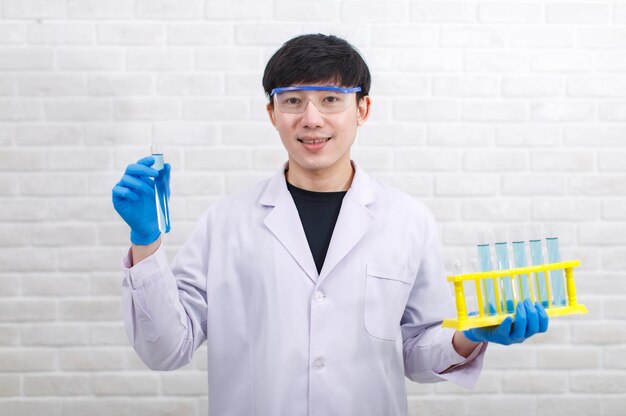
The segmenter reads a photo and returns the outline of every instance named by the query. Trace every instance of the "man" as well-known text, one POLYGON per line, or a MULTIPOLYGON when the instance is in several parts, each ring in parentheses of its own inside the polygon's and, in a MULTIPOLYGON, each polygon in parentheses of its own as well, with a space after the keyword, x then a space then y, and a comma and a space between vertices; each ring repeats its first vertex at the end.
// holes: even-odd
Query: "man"
POLYGON ((152 369, 171 370, 189 363, 193 353, 206 339, 208 352, 209 415, 406 415, 407 409, 404 375, 417 382, 452 381, 468 387, 474 386, 481 368, 487 340, 502 343, 522 342, 527 337, 547 329, 547 317, 539 305, 519 304, 515 322, 508 318, 500 327, 463 332, 440 328, 441 320, 455 312, 443 273, 433 217, 424 206, 408 196, 373 180, 349 158, 358 127, 366 123, 371 109, 369 69, 359 54, 348 42, 333 36, 303 35, 288 41, 275 53, 266 66, 262 84, 269 99, 266 110, 289 155, 287 162, 273 177, 208 207, 169 268, 159 237, 151 180, 156 174, 150 156, 130 165, 112 193, 116 209, 131 228, 131 251, 123 261, 125 279, 123 285, 125 323, 129 338, 141 359, 152 369))

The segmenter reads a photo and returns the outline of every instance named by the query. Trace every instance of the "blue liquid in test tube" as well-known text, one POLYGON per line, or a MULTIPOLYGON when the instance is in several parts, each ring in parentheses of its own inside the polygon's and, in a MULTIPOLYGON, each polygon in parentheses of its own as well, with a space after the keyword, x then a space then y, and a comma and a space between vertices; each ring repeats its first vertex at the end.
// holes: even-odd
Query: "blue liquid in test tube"
MULTIPOLYGON (((504 229, 498 229, 496 233, 496 241, 495 246, 496 254, 496 258, 499 270, 506 270, 510 268, 508 249, 504 229)), ((514 301, 513 286, 511 276, 503 276, 501 279, 503 298, 503 310, 508 313, 514 313, 514 301)))
MULTIPOLYGON (((529 242, 530 247, 531 259, 533 265, 540 265, 544 264, 541 238, 539 236, 539 230, 537 226, 533 226, 531 229, 531 236, 529 242)), ((535 273, 536 283, 535 287, 537 291, 537 298, 546 309, 549 305, 547 293, 547 277, 545 272, 535 273)))
MULTIPOLYGON (((554 306, 566 306, 566 299, 564 287, 563 269, 557 269, 550 271, 550 278, 552 287, 553 301, 554 306)), ((559 245, 559 239, 555 237, 554 226, 551 225, 547 227, 547 233, 548 237, 546 239, 548 259, 549 263, 557 263, 561 261, 559 245)))
MULTIPOLYGON (((485 231, 479 234, 478 254, 480 270, 483 272, 492 270, 490 246, 486 237, 485 231)), ((492 315, 496 314, 496 303, 494 283, 492 279, 484 279, 483 281, 485 297, 485 314, 492 315)))
MULTIPOLYGON (((514 263, 515 267, 518 268, 526 267, 528 265, 526 251, 525 237, 523 228, 519 227, 513 227, 511 230, 511 234, 513 239, 512 244, 514 263)), ((528 274, 522 274, 517 276, 519 292, 522 300, 530 300, 532 301, 530 293, 529 279, 528 274)))
POLYGON ((169 199, 169 187, 165 178, 164 159, 162 150, 160 145, 153 145, 151 149, 152 157, 156 160, 152 167, 160 173, 154 180, 155 192, 155 199, 159 229, 163 233, 168 233, 170 230, 169 199))

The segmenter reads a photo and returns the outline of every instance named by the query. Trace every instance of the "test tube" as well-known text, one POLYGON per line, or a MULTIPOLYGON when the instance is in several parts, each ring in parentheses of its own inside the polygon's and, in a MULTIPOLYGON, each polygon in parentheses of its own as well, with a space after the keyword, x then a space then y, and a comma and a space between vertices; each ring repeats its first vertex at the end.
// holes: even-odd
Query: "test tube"
POLYGON ((163 233, 168 233, 170 230, 169 199, 169 186, 165 177, 164 160, 163 153, 161 145, 151 145, 151 154, 155 161, 152 167, 159 172, 158 176, 154 178, 155 198, 156 207, 159 230, 163 233))
MULTIPOLYGON (((485 229, 478 232, 478 244, 477 246, 480 271, 484 272, 488 271, 492 271, 491 251, 489 241, 489 234, 485 229)), ((489 278, 482 280, 485 300, 485 314, 492 315, 496 314, 496 307, 495 288, 493 280, 489 278)))
MULTIPOLYGON (((550 279, 552 288, 553 302, 553 306, 566 306, 566 299, 564 287, 564 283, 563 270, 561 269, 550 270, 550 279)), ((545 227, 546 231, 546 242, 548 259, 549 263, 557 263, 561 261, 559 244, 559 240, 556 236, 556 228, 553 224, 549 224, 545 227)))
MULTIPOLYGON (((512 240, 512 244, 514 263, 515 267, 518 268, 526 267, 528 264, 527 260, 524 228, 520 226, 510 227, 510 235, 512 240)), ((528 274, 521 274, 516 276, 517 280, 517 286, 522 300, 532 300, 531 298, 529 280, 528 274)))
MULTIPOLYGON (((499 270, 506 270, 510 268, 506 230, 506 229, 500 227, 495 229, 495 234, 496 240, 495 245, 497 266, 499 270)), ((513 286, 511 276, 502 276, 500 280, 502 288, 501 293, 503 293, 503 310, 508 313, 514 313, 514 301, 513 286)))
MULTIPOLYGON (((529 242, 532 264, 536 266, 544 264, 544 260, 540 227, 537 225, 531 225, 529 228, 529 242)), ((547 277, 545 272, 535 272, 535 286, 537 293, 537 298, 546 309, 549 305, 549 302, 547 292, 547 277)))
MULTIPOLYGON (((475 286, 473 281, 464 281, 463 284, 465 299, 465 303, 468 316, 474 316, 478 314, 477 299, 476 300, 475 286)), ((460 275, 464 273, 464 269, 463 264, 461 260, 456 259, 453 263, 453 271, 454 275, 460 275)))

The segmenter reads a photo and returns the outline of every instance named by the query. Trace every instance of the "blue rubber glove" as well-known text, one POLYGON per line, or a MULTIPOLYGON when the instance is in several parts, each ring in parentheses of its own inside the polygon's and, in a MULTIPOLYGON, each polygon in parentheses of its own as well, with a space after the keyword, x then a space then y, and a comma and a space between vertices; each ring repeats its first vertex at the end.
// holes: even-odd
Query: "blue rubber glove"
MULTIPOLYGON (((114 209, 131 228, 130 239, 133 244, 142 245, 147 245, 157 240, 160 234, 156 209, 155 191, 153 178, 157 177, 160 172, 150 167, 155 163, 153 156, 149 156, 141 159, 136 163, 128 165, 122 179, 112 188, 112 198, 114 209)), ((171 167, 168 163, 164 163, 166 189, 169 194, 169 182, 171 167)))
POLYGON ((469 329, 464 331, 465 337, 474 342, 490 342, 505 345, 524 342, 528 338, 537 333, 542 333, 547 331, 548 327, 549 318, 545 310, 541 304, 537 302, 534 307, 528 299, 517 304, 514 320, 508 315, 500 325, 496 326, 469 329))

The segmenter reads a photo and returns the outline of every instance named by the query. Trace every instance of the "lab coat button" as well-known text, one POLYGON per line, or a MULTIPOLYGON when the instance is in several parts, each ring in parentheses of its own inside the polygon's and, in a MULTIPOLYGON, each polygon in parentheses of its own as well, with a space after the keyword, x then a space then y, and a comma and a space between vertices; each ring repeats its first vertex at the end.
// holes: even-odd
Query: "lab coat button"
POLYGON ((321 302, 325 299, 325 295, 324 293, 320 291, 316 291, 313 296, 315 301, 320 302, 321 302))
POLYGON ((322 358, 318 358, 313 362, 313 366, 316 370, 320 370, 325 367, 325 360, 322 358))

